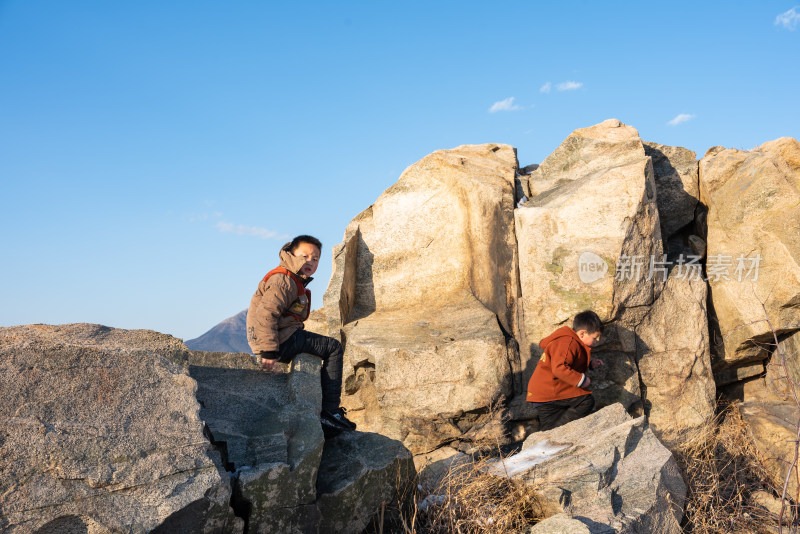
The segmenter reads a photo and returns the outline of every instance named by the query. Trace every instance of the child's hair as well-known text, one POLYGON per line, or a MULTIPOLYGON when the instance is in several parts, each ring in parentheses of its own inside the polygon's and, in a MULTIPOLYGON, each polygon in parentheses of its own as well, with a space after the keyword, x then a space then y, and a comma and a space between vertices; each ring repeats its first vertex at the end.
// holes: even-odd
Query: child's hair
POLYGON ((316 246, 321 252, 322 248, 322 244, 320 240, 312 236, 308 235, 299 235, 292 240, 287 250, 292 254, 301 243, 307 243, 316 246))
POLYGON ((576 315, 573 321, 573 329, 576 333, 580 330, 586 330, 587 334, 592 334, 596 332, 603 332, 603 326, 602 322, 597 314, 590 310, 585 310, 576 315))

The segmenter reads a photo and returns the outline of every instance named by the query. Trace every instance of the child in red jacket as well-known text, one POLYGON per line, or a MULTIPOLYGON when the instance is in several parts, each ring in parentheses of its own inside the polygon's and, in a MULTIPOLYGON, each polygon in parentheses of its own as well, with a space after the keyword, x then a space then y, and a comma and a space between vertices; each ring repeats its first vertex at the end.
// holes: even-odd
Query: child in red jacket
POLYGON ((540 342, 540 346, 544 351, 528 384, 527 401, 538 407, 540 426, 539 430, 549 430, 588 415, 594 409, 595 403, 593 394, 587 389, 591 382, 590 378, 585 374, 588 369, 594 369, 603 365, 602 361, 598 359, 591 360, 591 347, 599 341, 603 328, 601 320, 595 312, 587 310, 577 314, 574 319, 572 328, 565 326, 558 329, 540 342))

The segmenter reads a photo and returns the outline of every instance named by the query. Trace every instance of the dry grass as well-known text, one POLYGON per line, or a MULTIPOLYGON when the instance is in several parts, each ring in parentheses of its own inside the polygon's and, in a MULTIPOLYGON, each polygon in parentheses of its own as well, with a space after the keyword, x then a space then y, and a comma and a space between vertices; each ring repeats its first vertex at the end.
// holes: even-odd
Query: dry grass
POLYGON ((435 487, 420 488, 412 502, 400 511, 392 525, 376 532, 401 532, 405 534, 492 534, 526 532, 530 526, 544 518, 544 505, 540 497, 527 485, 520 481, 489 474, 487 468, 492 459, 486 458, 454 465, 435 487))
POLYGON ((736 404, 730 404, 722 407, 718 416, 694 437, 682 446, 677 455, 688 489, 685 520, 685 531, 695 534, 749 533, 773 532, 778 518, 753 502, 754 493, 760 490, 775 494, 776 483, 759 461, 758 452, 748 437, 745 424, 736 404))

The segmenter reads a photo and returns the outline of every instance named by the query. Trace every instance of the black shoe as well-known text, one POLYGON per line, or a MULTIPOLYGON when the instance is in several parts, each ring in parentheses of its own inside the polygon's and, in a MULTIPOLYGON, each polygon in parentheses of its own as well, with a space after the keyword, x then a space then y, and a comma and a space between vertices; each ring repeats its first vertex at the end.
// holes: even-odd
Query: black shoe
POLYGON ((352 431, 356 429, 356 424, 346 418, 346 410, 341 407, 334 410, 321 410, 320 419, 324 429, 327 426, 342 431, 352 431))
POLYGON ((322 428, 325 440, 329 440, 337 436, 344 431, 338 427, 333 427, 323 421, 322 424, 322 428))

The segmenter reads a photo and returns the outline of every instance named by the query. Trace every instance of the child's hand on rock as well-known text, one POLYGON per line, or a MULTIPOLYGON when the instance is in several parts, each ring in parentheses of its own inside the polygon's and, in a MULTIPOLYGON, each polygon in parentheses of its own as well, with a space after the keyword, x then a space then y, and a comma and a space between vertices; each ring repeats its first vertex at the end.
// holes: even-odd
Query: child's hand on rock
POLYGON ((593 369, 593 370, 604 366, 604 362, 601 360, 597 359, 593 359, 590 364, 590 368, 593 369))
POLYGON ((277 363, 277 359, 270 359, 262 357, 261 364, 262 366, 262 370, 272 373, 277 372, 275 367, 277 363))
POLYGON ((259 353, 261 360, 261 369, 267 372, 273 373, 277 372, 276 367, 277 360, 278 354, 276 350, 271 352, 263 352, 259 353))

